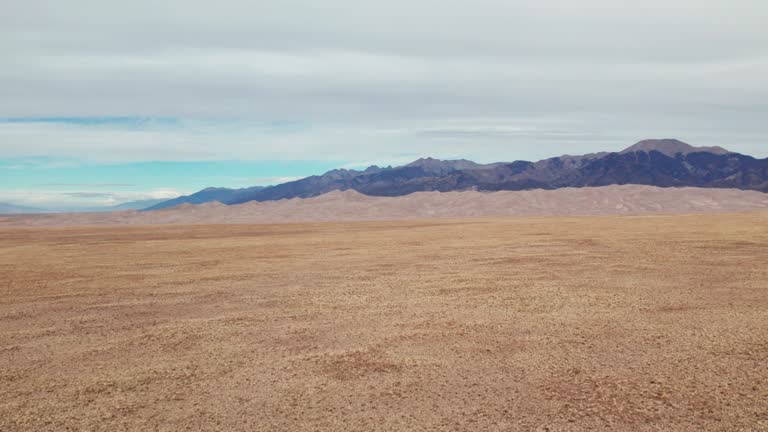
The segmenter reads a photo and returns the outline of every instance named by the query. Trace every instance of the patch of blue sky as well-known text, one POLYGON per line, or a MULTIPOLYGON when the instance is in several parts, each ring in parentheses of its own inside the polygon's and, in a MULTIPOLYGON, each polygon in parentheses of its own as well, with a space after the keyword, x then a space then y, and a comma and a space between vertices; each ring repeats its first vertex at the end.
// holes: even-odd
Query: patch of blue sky
POLYGON ((173 117, 140 117, 128 116, 106 117, 65 117, 10 117, 0 118, 0 123, 21 124, 35 124, 39 123, 68 125, 77 126, 103 126, 126 127, 167 126, 180 124, 180 120, 173 117))
POLYGON ((73 160, 49 158, 0 159, 0 189, 46 190, 57 189, 90 189, 104 187, 122 190, 145 190, 155 188, 175 188, 181 191, 192 192, 209 186, 230 187, 244 187, 280 183, 293 179, 318 174, 345 165, 348 161, 174 161, 139 162, 112 164, 94 164, 80 163, 73 160))
POLYGON ((48 117, 0 117, 0 124, 55 124, 87 127, 92 126, 133 127, 139 128, 143 127, 166 126, 228 126, 233 127, 237 126, 268 130, 289 132, 294 131, 305 131, 311 128, 308 123, 294 120, 271 120, 265 121, 230 119, 185 119, 174 117, 109 116, 101 117, 79 116, 52 116, 48 117))

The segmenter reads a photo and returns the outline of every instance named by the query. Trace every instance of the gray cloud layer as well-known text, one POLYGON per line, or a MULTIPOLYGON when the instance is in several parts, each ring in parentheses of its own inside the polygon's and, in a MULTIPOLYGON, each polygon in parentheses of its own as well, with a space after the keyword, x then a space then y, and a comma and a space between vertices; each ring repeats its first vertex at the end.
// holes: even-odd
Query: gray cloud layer
POLYGON ((0 1, 0 116, 146 116, 198 118, 237 118, 247 122, 294 121, 312 126, 291 135, 222 131, 213 126, 185 135, 151 133, 146 143, 124 131, 113 139, 21 123, 0 127, 0 156, 17 156, 26 152, 58 155, 70 150, 81 156, 101 153, 123 159, 173 158, 212 158, 217 151, 236 157, 271 158, 278 144, 287 159, 322 151, 357 159, 394 157, 407 151, 426 154, 510 159, 604 149, 607 141, 618 147, 646 137, 676 136, 701 145, 720 145, 766 157, 768 129, 768 4, 763 0, 662 0, 630 1, 600 0, 488 1, 422 0, 370 2, 340 0, 316 1, 131 1, 0 1), (215 151, 204 151, 206 137, 217 144, 215 151), (69 147, 56 142, 66 132, 69 147))

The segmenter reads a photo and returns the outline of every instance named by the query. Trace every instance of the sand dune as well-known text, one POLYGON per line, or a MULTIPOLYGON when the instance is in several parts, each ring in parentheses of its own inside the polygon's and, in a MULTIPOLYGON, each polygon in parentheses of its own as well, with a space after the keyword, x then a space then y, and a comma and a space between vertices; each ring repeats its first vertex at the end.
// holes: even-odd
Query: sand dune
POLYGON ((506 191, 490 193, 472 191, 460 192, 422 192, 400 197, 376 197, 363 195, 354 191, 336 191, 313 198, 247 203, 229 206, 218 203, 195 205, 186 204, 169 209, 151 212, 73 213, 67 214, 15 215, 0 217, 0 226, 54 226, 77 225, 155 224, 254 223, 366 220, 395 220, 439 217, 444 218, 498 216, 571 215, 616 215, 673 214, 711 212, 736 212, 768 210, 768 194, 734 189, 665 188, 637 185, 622 185, 588 188, 567 188, 555 190, 506 191))

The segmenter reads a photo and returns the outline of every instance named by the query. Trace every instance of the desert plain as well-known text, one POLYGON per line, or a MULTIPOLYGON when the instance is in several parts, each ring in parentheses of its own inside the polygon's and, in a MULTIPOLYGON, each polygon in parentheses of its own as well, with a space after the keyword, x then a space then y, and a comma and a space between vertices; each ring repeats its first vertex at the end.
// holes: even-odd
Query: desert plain
POLYGON ((503 217, 277 224, 83 226, 79 227, 2 227, 0 235, 0 431, 129 430, 435 431, 580 430, 641 431, 768 431, 768 213, 759 211, 727 214, 613 216, 503 217))

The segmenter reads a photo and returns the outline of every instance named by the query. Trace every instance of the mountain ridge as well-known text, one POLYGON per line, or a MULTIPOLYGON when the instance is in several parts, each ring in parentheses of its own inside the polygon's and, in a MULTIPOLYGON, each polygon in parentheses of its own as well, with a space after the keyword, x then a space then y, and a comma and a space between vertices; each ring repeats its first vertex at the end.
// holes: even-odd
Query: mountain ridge
POLYGON ((640 141, 618 152, 601 152, 582 155, 566 155, 535 161, 519 161, 482 164, 464 159, 442 160, 429 157, 419 159, 403 166, 383 168, 372 166, 364 170, 338 169, 286 183, 257 189, 243 189, 217 200, 228 205, 254 201, 271 201, 289 198, 309 198, 337 190, 353 190, 370 196, 402 196, 417 192, 432 191, 443 192, 467 190, 489 191, 542 189, 633 184, 666 187, 679 187, 730 188, 768 192, 768 159, 759 159, 729 151, 721 147, 696 147, 675 139, 666 138, 640 141))
POLYGON ((115 211, 138 210, 166 202, 168 199, 148 199, 144 200, 139 200, 124 202, 119 204, 107 206, 95 206, 81 210, 87 212, 110 212, 115 211))

